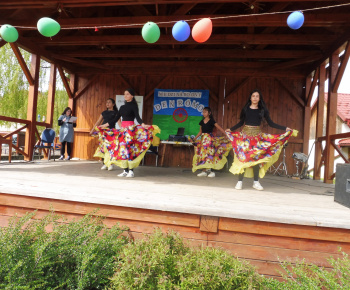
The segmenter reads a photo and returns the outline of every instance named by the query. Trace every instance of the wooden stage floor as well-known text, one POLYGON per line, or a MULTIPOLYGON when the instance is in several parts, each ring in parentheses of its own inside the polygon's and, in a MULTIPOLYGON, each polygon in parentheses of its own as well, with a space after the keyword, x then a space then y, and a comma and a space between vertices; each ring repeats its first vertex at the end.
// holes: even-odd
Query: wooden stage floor
POLYGON ((260 181, 266 190, 258 191, 252 189, 252 179, 244 180, 244 189, 240 191, 233 189, 238 178, 231 174, 218 172, 216 178, 198 177, 188 169, 151 167, 141 166, 135 170, 135 178, 119 178, 120 168, 113 171, 100 171, 101 163, 94 161, 43 161, 33 163, 17 162, 9 163, 0 163, 0 226, 6 226, 13 215, 20 215, 37 210, 36 218, 40 218, 53 208, 57 213, 64 214, 68 219, 79 218, 99 207, 99 214, 107 216, 105 222, 108 227, 117 223, 129 227, 128 234, 135 238, 140 238, 145 233, 151 233, 156 226, 164 231, 173 230, 177 231, 193 245, 211 246, 224 248, 240 258, 247 260, 258 269, 258 273, 277 278, 281 277, 280 260, 294 261, 302 259, 320 266, 330 267, 329 257, 342 257, 339 248, 350 255, 350 209, 334 202, 334 186, 311 180, 294 180, 286 177, 268 176, 260 181))
POLYGON ((124 178, 116 177, 122 170, 104 171, 100 170, 101 163, 92 161, 42 161, 33 163, 17 162, 11 164, 1 163, 0 168, 0 192, 5 193, 80 202, 146 209, 241 219, 273 222, 304 225, 350 229, 350 209, 334 202, 334 185, 325 184, 319 181, 307 180, 295 180, 290 178, 268 175, 260 181, 264 187, 265 191, 257 191, 252 188, 252 179, 244 179, 243 190, 234 190, 237 177, 229 173, 216 173, 216 178, 198 177, 188 169, 141 166, 135 169, 135 178, 124 178))

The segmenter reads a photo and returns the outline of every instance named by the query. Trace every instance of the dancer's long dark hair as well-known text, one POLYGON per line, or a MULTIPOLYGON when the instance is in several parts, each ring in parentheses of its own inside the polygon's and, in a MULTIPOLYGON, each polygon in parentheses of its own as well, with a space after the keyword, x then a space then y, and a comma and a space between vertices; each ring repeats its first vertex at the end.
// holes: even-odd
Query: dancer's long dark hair
MULTIPOLYGON (((212 111, 210 107, 206 107, 202 110, 204 111, 204 110, 208 111, 209 115, 209 119, 213 120, 215 123, 215 120, 213 116, 212 111)), ((203 118, 204 120, 204 117, 203 118)))
POLYGON ((244 106, 241 112, 240 116, 240 120, 243 121, 245 120, 247 108, 251 106, 251 97, 253 94, 254 93, 259 93, 259 99, 258 108, 260 111, 260 118, 262 121, 265 115, 265 114, 269 114, 269 112, 265 103, 263 97, 261 93, 258 89, 254 89, 250 94, 249 98, 247 102, 244 106))
POLYGON ((66 115, 66 113, 69 109, 71 112, 70 117, 72 114, 72 109, 70 107, 66 107, 63 112, 62 115, 66 115))
MULTIPOLYGON (((136 94, 134 89, 130 88, 129 88, 124 91, 128 91, 133 97, 132 101, 131 102, 136 104, 138 106, 137 102, 135 98, 135 94, 136 94)), ((125 102, 126 104, 126 101, 125 102)))
POLYGON ((117 112, 118 112, 118 111, 115 100, 112 98, 107 99, 110 100, 112 102, 113 106, 113 110, 117 112))

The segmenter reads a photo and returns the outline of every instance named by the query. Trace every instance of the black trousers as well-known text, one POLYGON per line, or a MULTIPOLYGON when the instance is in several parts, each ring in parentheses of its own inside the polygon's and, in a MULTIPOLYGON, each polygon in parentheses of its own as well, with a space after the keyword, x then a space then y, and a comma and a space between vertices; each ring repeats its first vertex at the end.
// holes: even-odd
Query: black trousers
POLYGON ((67 152, 68 156, 71 156, 71 144, 73 143, 69 142, 65 142, 67 141, 61 143, 61 155, 64 156, 65 154, 65 148, 67 145, 67 152))
MULTIPOLYGON (((258 181, 259 179, 259 164, 254 166, 253 167, 254 181, 258 181)), ((243 181, 244 173, 240 174, 239 173, 238 179, 239 181, 243 181)))

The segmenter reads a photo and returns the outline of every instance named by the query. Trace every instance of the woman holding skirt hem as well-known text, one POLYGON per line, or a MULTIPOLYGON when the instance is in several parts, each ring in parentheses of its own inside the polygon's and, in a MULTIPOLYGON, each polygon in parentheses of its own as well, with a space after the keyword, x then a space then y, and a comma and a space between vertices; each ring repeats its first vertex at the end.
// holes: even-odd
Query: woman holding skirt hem
POLYGON ((253 188, 259 190, 263 190, 258 178, 263 178, 269 167, 278 160, 280 154, 283 147, 288 141, 291 136, 296 136, 298 132, 287 127, 276 124, 271 119, 268 110, 261 94, 258 90, 253 90, 247 102, 243 108, 240 115, 240 122, 226 131, 226 133, 232 144, 235 157, 229 172, 234 174, 238 174, 238 182, 235 187, 238 191, 243 188, 243 177, 254 178, 253 188), (272 134, 262 133, 260 126, 264 118, 270 127, 287 131, 282 134, 272 134), (235 130, 244 125, 242 132, 235 132, 235 130))
POLYGON ((127 89, 124 94, 125 104, 121 106, 118 113, 113 120, 100 126, 98 129, 99 135, 103 135, 105 139, 105 150, 109 153, 105 155, 105 164, 108 166, 114 164, 124 169, 122 173, 117 176, 122 177, 134 177, 133 169, 139 165, 151 144, 155 135, 160 132, 159 128, 154 125, 152 126, 144 124, 143 120, 139 116, 137 103, 135 99, 135 93, 133 89, 127 89), (122 128, 119 130, 113 129, 109 130, 105 130, 111 123, 115 123, 122 117, 122 128), (134 119, 136 118, 140 125, 134 125, 134 119))
POLYGON ((212 110, 208 107, 203 108, 203 120, 200 121, 200 130, 198 134, 192 140, 195 146, 195 154, 193 158, 193 164, 192 171, 194 172, 199 169, 203 170, 196 176, 203 177, 215 177, 215 173, 211 169, 218 170, 223 168, 227 161, 226 157, 229 153, 232 148, 230 141, 225 137, 214 137, 213 132, 215 128, 225 134, 226 134, 224 130, 216 123, 212 115, 212 110), (195 141, 200 135, 201 139, 197 142, 195 141))

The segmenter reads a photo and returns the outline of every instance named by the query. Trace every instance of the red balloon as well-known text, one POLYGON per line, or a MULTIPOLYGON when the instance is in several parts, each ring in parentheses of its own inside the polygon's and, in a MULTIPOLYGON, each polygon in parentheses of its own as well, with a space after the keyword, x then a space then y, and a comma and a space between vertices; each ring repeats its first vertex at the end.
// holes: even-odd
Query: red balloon
POLYGON ((197 42, 202 43, 208 40, 211 35, 212 31, 212 23, 211 19, 207 18, 206 18, 199 20, 193 27, 192 31, 192 35, 193 39, 197 42))

